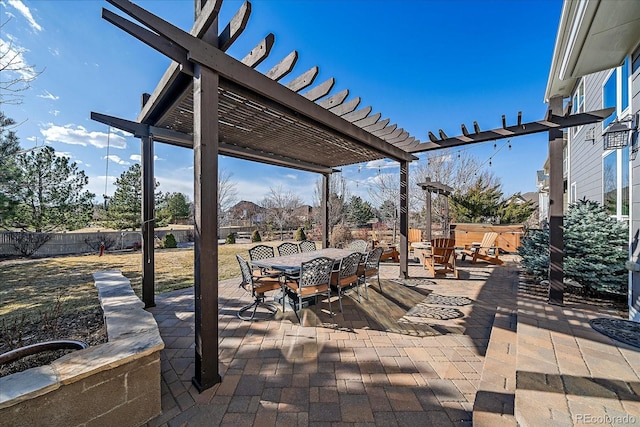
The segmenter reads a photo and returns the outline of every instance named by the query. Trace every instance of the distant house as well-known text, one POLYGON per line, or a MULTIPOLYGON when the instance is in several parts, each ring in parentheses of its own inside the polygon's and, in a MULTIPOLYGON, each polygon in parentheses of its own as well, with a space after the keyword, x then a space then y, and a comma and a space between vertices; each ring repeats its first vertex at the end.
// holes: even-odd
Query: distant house
POLYGON ((295 209, 294 215, 302 222, 300 223, 302 223, 313 220, 313 213, 314 215, 313 207, 309 205, 302 205, 295 209))
MULTIPOLYGON (((547 101, 560 96, 573 114, 613 107, 615 112, 601 123, 572 127, 567 130, 564 160, 566 205, 584 198, 603 204, 611 216, 629 223, 629 265, 632 270, 640 270, 640 246, 636 237, 640 232, 640 200, 633 200, 640 192, 640 159, 636 159, 638 151, 638 121, 640 106, 640 3, 636 1, 602 2, 598 0, 571 1, 565 0, 563 6, 545 97, 547 101), (622 130, 615 146, 605 144, 605 136, 614 125, 622 130)), ((640 272, 629 271, 629 318, 640 322, 640 272)), ((539 176, 540 189, 544 192, 544 185, 539 176)), ((548 166, 539 175, 548 175, 548 166)))
POLYGON ((241 201, 230 208, 227 212, 227 217, 230 222, 243 222, 248 223, 245 225, 252 225, 264 222, 266 214, 265 213, 266 209, 251 201, 241 201))

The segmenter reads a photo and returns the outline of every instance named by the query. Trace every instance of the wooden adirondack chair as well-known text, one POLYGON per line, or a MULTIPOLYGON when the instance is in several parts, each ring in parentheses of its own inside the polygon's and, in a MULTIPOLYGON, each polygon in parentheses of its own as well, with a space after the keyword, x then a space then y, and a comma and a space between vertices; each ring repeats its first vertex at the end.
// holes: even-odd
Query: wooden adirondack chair
POLYGON ((495 232, 488 232, 484 234, 482 242, 478 245, 472 245, 471 249, 466 249, 461 252, 463 261, 467 255, 472 256, 472 263, 475 264, 479 259, 497 265, 501 265, 505 262, 499 259, 499 249, 495 244, 498 234, 495 232))
POLYGON ((431 248, 429 252, 423 252, 422 259, 424 268, 429 270, 434 276, 441 275, 445 275, 448 273, 453 273, 455 278, 458 278, 458 273, 456 266, 455 239, 445 238, 437 238, 431 240, 431 248))

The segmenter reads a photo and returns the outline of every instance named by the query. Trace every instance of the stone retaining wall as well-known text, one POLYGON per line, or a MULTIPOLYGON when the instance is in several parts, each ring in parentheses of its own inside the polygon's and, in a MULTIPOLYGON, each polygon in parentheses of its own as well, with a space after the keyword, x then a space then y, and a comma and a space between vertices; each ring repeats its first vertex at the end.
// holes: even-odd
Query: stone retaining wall
POLYGON ((161 413, 161 381, 160 352, 164 347, 153 315, 145 310, 143 304, 132 291, 129 281, 118 271, 113 270, 95 273, 94 277, 105 319, 109 341, 104 344, 72 352, 48 365, 0 378, 0 426, 24 427, 47 426, 139 426, 161 413))

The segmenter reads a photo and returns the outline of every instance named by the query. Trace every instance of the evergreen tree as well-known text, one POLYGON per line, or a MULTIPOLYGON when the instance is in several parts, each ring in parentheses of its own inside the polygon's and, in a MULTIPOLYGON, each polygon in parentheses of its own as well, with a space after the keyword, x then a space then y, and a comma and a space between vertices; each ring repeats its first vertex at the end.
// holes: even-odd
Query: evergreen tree
MULTIPOLYGON (((115 184, 116 189, 108 204, 106 225, 112 228, 120 230, 127 229, 141 229, 142 195, 142 169, 140 164, 135 164, 130 166, 128 170, 124 171, 116 181, 115 184)), ((159 191, 154 194, 156 205, 161 205, 162 195, 159 191)), ((156 181, 155 188, 159 185, 156 181)))
POLYGON ((348 209, 348 219, 354 226, 358 227, 366 225, 368 221, 374 217, 373 210, 369 202, 365 202, 358 196, 352 196, 349 202, 348 209))
POLYGON ((479 178, 474 185, 470 187, 466 193, 455 193, 450 196, 451 206, 451 210, 456 222, 469 223, 494 222, 496 219, 502 196, 499 184, 491 186, 484 183, 483 179, 479 178))
POLYGON ((522 202, 519 199, 520 193, 516 193, 509 199, 502 202, 499 207, 498 212, 499 220, 501 224, 517 224, 526 222, 534 212, 536 208, 533 202, 529 200, 522 202))
POLYGON ((47 232, 57 230, 72 230, 86 226, 92 218, 94 194, 82 190, 88 183, 88 178, 83 171, 79 171, 75 162, 71 163, 67 157, 56 156, 55 151, 52 147, 45 147, 39 150, 18 155, 16 161, 17 166, 20 170, 20 175, 13 189, 15 199, 18 203, 12 218, 14 225, 25 230, 32 230, 38 232, 47 232))
MULTIPOLYGON (((582 200, 569 206, 564 219, 564 277, 575 280, 584 287, 586 292, 602 291, 621 294, 626 293, 628 275, 624 265, 628 257, 628 227, 626 223, 618 221, 607 213, 605 207, 596 202, 586 200, 582 200)), ((546 226, 543 230, 537 231, 530 230, 522 242, 522 247, 517 250, 522 257, 521 262, 526 271, 540 279, 548 277, 549 259, 549 230, 546 226)))
POLYGON ((4 112, 0 111, 0 225, 4 225, 7 219, 11 217, 17 202, 15 195, 16 182, 19 176, 19 169, 16 162, 17 156, 20 149, 19 140, 15 132, 10 128, 16 124, 14 120, 5 116, 4 112))
POLYGON ((167 223, 174 223, 176 220, 189 218, 191 214, 191 206, 187 196, 179 192, 169 193, 164 195, 157 209, 157 216, 167 223))

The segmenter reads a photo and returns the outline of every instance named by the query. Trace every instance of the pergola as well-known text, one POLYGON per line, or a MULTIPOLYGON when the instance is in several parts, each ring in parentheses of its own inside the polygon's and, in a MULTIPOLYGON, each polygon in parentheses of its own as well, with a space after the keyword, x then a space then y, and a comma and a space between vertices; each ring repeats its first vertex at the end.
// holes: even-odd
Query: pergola
POLYGON ((195 0, 196 17, 191 32, 185 32, 127 0, 106 0, 145 27, 136 24, 106 9, 102 11, 103 18, 173 60, 152 94, 143 94, 142 110, 135 122, 92 112, 93 119, 129 132, 141 139, 143 188, 143 301, 148 308, 154 305, 154 254, 153 250, 154 194, 153 141, 191 148, 194 152, 195 257, 194 264, 195 333, 195 374, 192 381, 201 392, 221 381, 218 369, 218 291, 217 200, 218 154, 323 174, 322 212, 323 224, 323 246, 327 247, 329 232, 327 228, 329 177, 338 167, 385 158, 398 162, 400 166, 400 276, 407 277, 408 191, 408 166, 419 152, 549 130, 550 142, 552 202, 562 207, 562 153, 561 128, 591 123, 608 116, 607 111, 569 115, 552 102, 547 117, 542 121, 507 126, 503 115, 503 128, 482 132, 474 122, 474 132, 470 133, 462 126, 463 135, 449 139, 440 129, 440 139, 429 133, 430 142, 421 142, 388 119, 381 120, 382 113, 371 114, 372 107, 357 108, 361 98, 348 99, 348 90, 329 95, 336 81, 330 79, 304 92, 314 81, 319 69, 315 66, 284 85, 278 81, 293 70, 297 57, 295 50, 263 75, 254 68, 268 57, 274 38, 271 33, 240 61, 224 53, 245 29, 252 6, 246 1, 220 33, 218 15, 223 0, 195 0))

